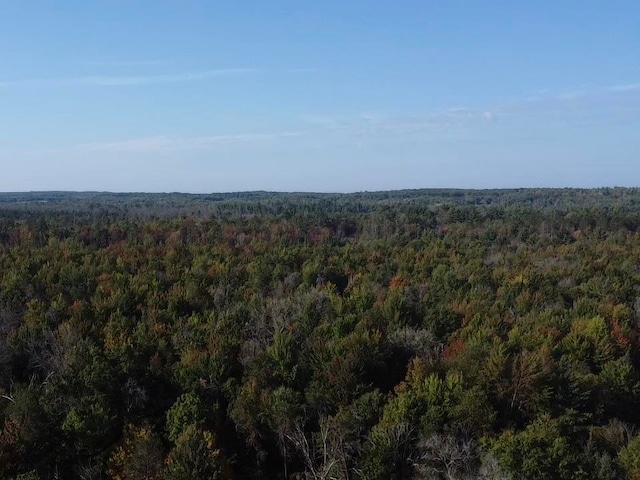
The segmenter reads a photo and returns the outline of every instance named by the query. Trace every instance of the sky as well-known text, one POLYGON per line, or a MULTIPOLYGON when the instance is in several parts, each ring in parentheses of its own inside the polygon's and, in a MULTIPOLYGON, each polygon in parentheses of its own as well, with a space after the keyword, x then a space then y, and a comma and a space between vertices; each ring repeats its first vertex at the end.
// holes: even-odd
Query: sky
POLYGON ((532 2, 499 0, 322 0, 238 0, 234 1, 176 0, 0 0, 0 191, 72 190, 77 191, 220 192, 253 190, 343 192, 420 188, 486 188, 640 186, 640 3, 636 0, 539 0, 532 2))

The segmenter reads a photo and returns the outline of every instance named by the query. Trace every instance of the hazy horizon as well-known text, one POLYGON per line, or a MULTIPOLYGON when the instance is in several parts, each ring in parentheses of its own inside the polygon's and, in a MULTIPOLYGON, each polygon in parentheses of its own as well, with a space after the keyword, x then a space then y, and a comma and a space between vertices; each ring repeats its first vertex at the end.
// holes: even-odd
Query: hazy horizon
POLYGON ((569 190, 635 190, 640 188, 640 186, 632 186, 628 187, 615 185, 616 186, 584 187, 544 187, 534 186, 530 187, 482 188, 432 187, 405 188, 382 190, 327 191, 295 190, 245 190, 213 191, 197 191, 193 192, 183 191, 138 191, 92 190, 42 190, 0 191, 0 195, 43 194, 70 194, 127 195, 133 195, 137 194, 144 195, 219 195, 252 194, 299 195, 348 195, 369 194, 390 193, 408 191, 455 191, 466 192, 517 191, 528 190, 537 191, 542 190, 546 191, 569 190))

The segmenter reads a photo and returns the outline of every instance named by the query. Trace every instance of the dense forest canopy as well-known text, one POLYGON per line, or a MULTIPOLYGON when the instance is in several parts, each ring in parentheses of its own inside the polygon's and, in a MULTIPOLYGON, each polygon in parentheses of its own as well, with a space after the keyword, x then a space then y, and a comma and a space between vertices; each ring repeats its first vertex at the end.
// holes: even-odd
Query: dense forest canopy
POLYGON ((11 479, 410 479, 640 479, 640 189, 616 189, 426 190, 325 194, 252 192, 203 195, 38 192, 0 194, 0 477, 11 479))

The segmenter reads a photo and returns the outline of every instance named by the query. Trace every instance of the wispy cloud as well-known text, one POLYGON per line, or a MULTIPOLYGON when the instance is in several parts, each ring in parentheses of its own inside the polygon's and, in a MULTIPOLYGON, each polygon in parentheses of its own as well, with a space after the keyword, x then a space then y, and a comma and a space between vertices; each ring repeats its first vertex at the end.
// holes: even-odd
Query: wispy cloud
POLYGON ((640 90, 640 83, 632 83, 628 84, 624 84, 612 85, 606 88, 610 91, 613 92, 629 92, 633 91, 640 90))
POLYGON ((284 138, 300 136, 301 132, 278 132, 274 133, 249 133, 191 137, 180 137, 160 136, 105 142, 99 142, 79 144, 74 147, 75 151, 94 152, 100 152, 157 153, 196 149, 205 149, 224 144, 247 144, 259 142, 266 142, 284 138))
POLYGON ((293 73, 291 74, 300 73, 317 73, 322 71, 322 69, 310 67, 301 67, 299 68, 288 68, 283 71, 286 73, 293 73))
POLYGON ((171 64, 172 62, 165 60, 124 60, 120 61, 90 61, 86 64, 92 66, 105 67, 121 67, 154 66, 165 66, 171 64))
POLYGON ((19 87, 57 87, 80 86, 109 87, 107 86, 133 86, 153 84, 189 82, 209 79, 223 76, 238 75, 259 72, 259 70, 250 68, 231 68, 227 69, 220 69, 197 72, 192 72, 169 74, 147 75, 117 76, 119 75, 104 75, 86 76, 63 78, 47 78, 0 81, 0 88, 19 87))
MULTIPOLYGON (((562 100, 572 100, 580 98, 597 96, 609 93, 617 93, 630 92, 640 90, 640 83, 628 83, 624 84, 620 84, 601 86, 585 85, 562 92, 556 95, 555 98, 562 100)), ((544 96, 538 96, 539 100, 549 99, 549 95, 544 96)))
POLYGON ((459 107, 454 107, 437 112, 421 115, 388 115, 377 113, 363 113, 352 116, 340 116, 312 115, 305 117, 304 121, 315 127, 335 131, 347 131, 367 133, 377 132, 382 133, 416 133, 430 131, 439 131, 464 127, 470 125, 481 125, 500 119, 504 112, 498 109, 475 109, 459 107))
POLYGON ((325 132, 352 138, 377 140, 394 138, 399 141, 429 140, 441 138, 461 138, 467 135, 483 136, 488 128, 497 131, 516 130, 517 124, 522 131, 542 125, 550 128, 581 127, 600 124, 612 125, 640 119, 637 108, 639 100, 640 82, 607 86, 597 86, 583 85, 562 91, 538 90, 534 95, 483 107, 467 107, 453 106, 443 110, 414 115, 400 115, 369 112, 349 115, 308 115, 302 119, 308 126, 318 132, 325 132))
POLYGON ((577 89, 569 91, 564 92, 557 95, 557 100, 573 100, 581 98, 586 96, 591 93, 590 89, 582 88, 581 89, 577 89))

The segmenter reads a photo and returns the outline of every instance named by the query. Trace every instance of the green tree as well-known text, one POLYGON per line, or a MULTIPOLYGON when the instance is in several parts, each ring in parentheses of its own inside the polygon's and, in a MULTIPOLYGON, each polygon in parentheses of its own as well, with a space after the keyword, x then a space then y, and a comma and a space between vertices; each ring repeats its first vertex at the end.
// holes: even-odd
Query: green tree
POLYGON ((215 446, 214 438, 212 434, 194 425, 190 425, 176 438, 175 446, 171 451, 168 458, 165 473, 166 480, 216 480, 225 478, 221 461, 220 462, 221 452, 215 446))

